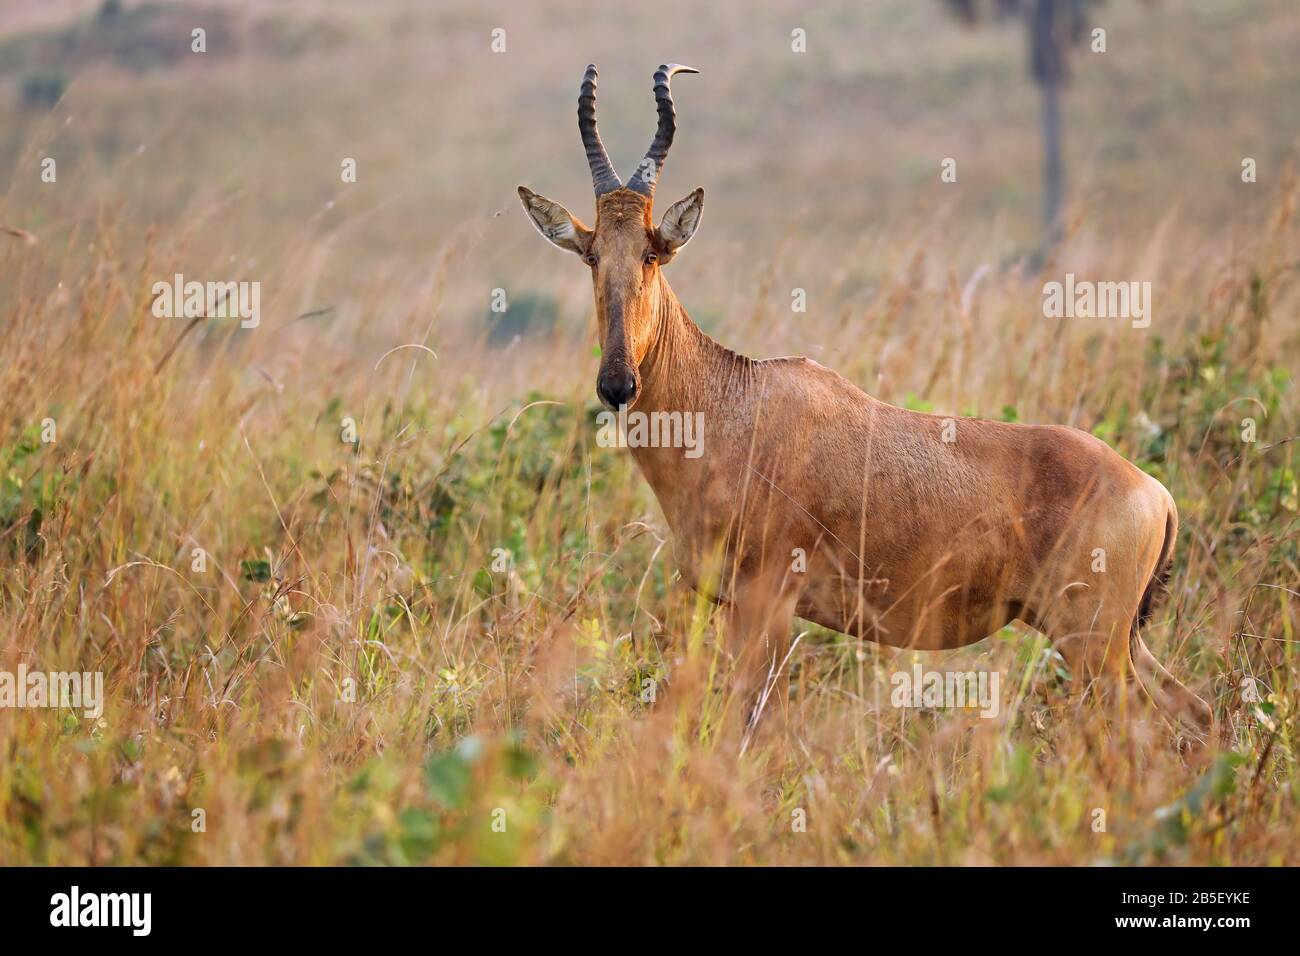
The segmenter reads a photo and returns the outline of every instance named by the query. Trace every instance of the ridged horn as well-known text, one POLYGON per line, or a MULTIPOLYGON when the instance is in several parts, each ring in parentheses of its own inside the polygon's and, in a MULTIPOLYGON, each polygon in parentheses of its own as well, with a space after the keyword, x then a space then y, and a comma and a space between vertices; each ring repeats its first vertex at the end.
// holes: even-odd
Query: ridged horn
POLYGON ((621 188, 622 184, 610 161, 597 129, 595 106, 595 92, 598 73, 595 64, 590 64, 586 69, 578 102, 578 124, 592 177, 596 197, 621 188))
POLYGON ((670 87, 671 78, 678 73, 699 73, 696 69, 678 64, 664 64, 654 73, 654 89, 658 114, 658 127, 654 138, 645 156, 639 164, 634 174, 627 184, 627 188, 651 198, 675 134, 676 118, 670 87))

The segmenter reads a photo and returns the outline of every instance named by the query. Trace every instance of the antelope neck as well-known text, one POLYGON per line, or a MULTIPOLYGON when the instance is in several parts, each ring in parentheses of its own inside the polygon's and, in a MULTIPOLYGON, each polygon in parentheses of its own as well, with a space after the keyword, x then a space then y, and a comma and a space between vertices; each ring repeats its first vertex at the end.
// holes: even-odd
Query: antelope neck
POLYGON ((642 396, 636 407, 646 411, 706 411, 721 401, 734 401, 752 379, 753 361, 724 347, 704 333, 685 311, 664 278, 660 274, 655 338, 639 367, 642 384, 642 396))

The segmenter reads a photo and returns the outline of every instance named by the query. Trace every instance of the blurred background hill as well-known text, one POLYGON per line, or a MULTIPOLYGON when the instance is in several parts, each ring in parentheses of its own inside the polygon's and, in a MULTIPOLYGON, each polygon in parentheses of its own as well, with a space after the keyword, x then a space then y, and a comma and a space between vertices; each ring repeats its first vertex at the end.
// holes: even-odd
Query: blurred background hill
MULTIPOLYGON (((141 242, 150 225, 181 237, 193 273, 205 262, 234 262, 242 278, 260 278, 282 315, 329 304, 343 323, 384 322, 356 305, 371 291, 401 287, 417 298, 446 255, 440 284, 449 322, 484 322, 491 287, 559 295, 566 321, 579 324, 588 282, 583 271, 539 243, 517 208, 514 187, 523 182, 590 218, 591 191, 573 117, 580 72, 589 59, 601 66, 600 122, 615 164, 625 171, 643 151, 654 127, 650 74, 661 60, 690 63, 703 71, 676 84, 680 128, 660 199, 706 186, 706 222, 691 252, 672 267, 678 293, 707 326, 734 311, 739 293, 770 281, 785 299, 791 286, 809 288, 817 305, 846 300, 893 268, 881 245, 906 234, 931 267, 964 278, 983 262, 999 268, 1024 256, 1037 241, 1042 200, 1038 94, 1029 78, 1024 28, 1014 23, 966 30, 939 0, 817 4, 663 3, 648 6, 559 2, 540 5, 374 1, 363 4, 126 0, 9 0, 0 12, 0 160, 8 180, 1 207, 4 222, 55 244, 89 202, 132 219, 124 243, 141 242), (58 187, 42 186, 38 162, 57 157, 58 187), (207 53, 190 52, 190 30, 205 28, 207 53), (344 157, 357 160, 357 183, 339 181, 344 157), (940 163, 956 159, 957 183, 940 182, 940 163), (806 53, 791 51, 795 29, 806 31, 806 53), (493 29, 504 29, 505 52, 493 52, 493 29)), ((1103 3, 1089 16, 1107 30, 1107 53, 1077 49, 1064 98, 1067 223, 1087 228, 1074 247, 1139 256, 1171 214, 1187 248, 1259 228, 1300 130, 1300 10, 1291 0, 1184 0, 1157 4, 1103 3), (1256 159, 1262 189, 1241 183, 1242 157, 1256 159)), ((794 327, 774 330, 773 348, 809 350, 794 327)))

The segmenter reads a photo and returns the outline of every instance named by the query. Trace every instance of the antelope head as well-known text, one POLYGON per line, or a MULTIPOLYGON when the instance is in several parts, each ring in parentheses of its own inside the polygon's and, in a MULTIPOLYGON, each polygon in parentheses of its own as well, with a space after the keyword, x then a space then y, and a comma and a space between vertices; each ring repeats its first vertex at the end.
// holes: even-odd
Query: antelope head
POLYGON ((659 272, 692 237, 700 221, 704 193, 700 187, 667 209, 657 229, 652 219, 653 193, 675 133, 675 113, 669 85, 673 74, 699 72, 686 66, 662 65, 653 76, 659 126, 648 150, 625 187, 613 168, 598 133, 595 111, 596 67, 588 65, 578 99, 578 124, 593 179, 596 202, 595 228, 591 230, 559 204, 521 186, 518 191, 527 214, 538 230, 553 244, 578 255, 591 270, 602 359, 595 387, 601 403, 613 409, 634 404, 641 389, 640 367, 661 329, 665 305, 672 297, 659 272))

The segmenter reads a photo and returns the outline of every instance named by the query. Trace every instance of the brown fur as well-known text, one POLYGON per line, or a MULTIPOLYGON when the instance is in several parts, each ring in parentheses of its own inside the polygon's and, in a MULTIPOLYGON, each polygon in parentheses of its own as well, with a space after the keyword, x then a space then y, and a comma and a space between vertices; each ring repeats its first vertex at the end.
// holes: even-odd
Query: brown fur
POLYGON ((634 448, 631 452, 665 513, 682 573, 691 586, 732 606, 747 632, 737 651, 743 692, 753 694, 788 646, 793 613, 829 628, 896 647, 938 649, 969 645, 1018 617, 1046 633, 1066 656, 1080 689, 1095 678, 1126 676, 1133 667, 1158 704, 1201 731, 1210 726, 1210 709, 1154 660, 1138 633, 1172 551, 1177 509, 1165 488, 1089 434, 1071 428, 943 418, 880 403, 828 368, 804 357, 752 361, 719 345, 701 331, 684 311, 660 270, 681 245, 664 242, 669 219, 694 197, 697 221, 703 191, 676 204, 656 231, 648 198, 623 188, 598 198, 595 230, 589 230, 556 204, 520 188, 529 215, 548 236, 554 222, 565 236, 560 245, 590 259, 602 357, 598 383, 629 374, 637 385, 630 403, 637 411, 704 412, 704 455, 692 460, 675 448, 634 448), (806 554, 806 571, 794 571, 796 548, 806 554), (1093 571, 1097 548, 1104 552, 1105 571, 1093 571), (943 440, 950 423, 954 441, 943 440))
POLYGON ((1165 538, 1162 554, 1155 573, 1147 585, 1140 604, 1138 617, 1135 621, 1135 632, 1143 627, 1150 619, 1155 607, 1168 593, 1168 587, 1173 565, 1172 552, 1176 530, 1176 516, 1171 513, 1167 520, 1165 538))

